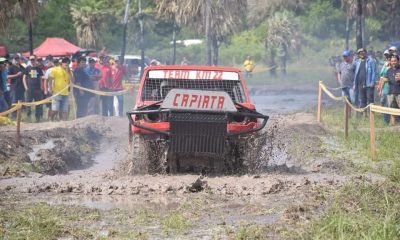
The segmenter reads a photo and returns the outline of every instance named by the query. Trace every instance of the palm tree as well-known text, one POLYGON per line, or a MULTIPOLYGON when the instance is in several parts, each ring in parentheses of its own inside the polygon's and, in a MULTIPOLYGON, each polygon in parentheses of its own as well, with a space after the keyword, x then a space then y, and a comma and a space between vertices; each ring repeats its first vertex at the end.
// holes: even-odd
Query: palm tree
POLYGON ((346 44, 345 48, 347 49, 349 48, 348 44, 349 38, 350 21, 355 18, 357 19, 356 32, 356 36, 357 48, 365 47, 365 16, 372 16, 377 11, 379 2, 374 0, 342 0, 341 3, 343 8, 346 9, 347 16, 346 23, 346 44))
POLYGON ((269 62, 270 72, 272 75, 276 75, 276 56, 280 55, 281 69, 283 73, 286 73, 286 64, 288 52, 289 48, 296 47, 292 43, 297 41, 298 42, 300 38, 300 33, 297 31, 298 27, 293 14, 289 12, 285 11, 275 13, 274 17, 268 21, 267 26, 267 35, 265 39, 265 44, 269 58, 269 62))
POLYGON ((32 24, 34 19, 38 12, 40 4, 38 0, 3 0, 2 5, 0 9, 0 28, 4 33, 9 26, 10 21, 17 16, 22 16, 24 20, 28 25, 29 29, 29 44, 30 54, 33 55, 33 37, 32 24))
POLYGON ((205 61, 207 65, 211 65, 211 49, 214 48, 214 64, 218 65, 218 42, 227 35, 232 33, 237 29, 241 22, 242 16, 246 12, 247 4, 247 0, 205 0, 201 1, 195 0, 159 0, 157 4, 160 13, 168 13, 175 20, 178 25, 186 25, 191 27, 196 30, 199 34, 204 34, 206 40, 205 53, 205 61))
POLYGON ((79 46, 86 48, 98 48, 99 42, 99 33, 102 21, 108 12, 106 0, 78 0, 77 2, 71 5, 71 13, 75 28, 76 28, 76 32, 79 46))
POLYGON ((248 14, 247 18, 250 26, 255 26, 274 16, 275 12, 281 12, 285 10, 295 12, 305 10, 312 0, 295 0, 297 1, 289 0, 248 0, 248 14))

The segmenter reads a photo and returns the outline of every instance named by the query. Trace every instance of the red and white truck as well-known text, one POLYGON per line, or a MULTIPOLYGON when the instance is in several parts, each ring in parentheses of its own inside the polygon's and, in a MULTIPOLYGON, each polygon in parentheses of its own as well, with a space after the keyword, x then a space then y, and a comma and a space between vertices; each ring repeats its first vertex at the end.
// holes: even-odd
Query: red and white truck
POLYGON ((129 140, 131 148, 132 164, 133 173, 147 173, 168 172, 173 173, 186 170, 220 172, 234 172, 243 167, 243 154, 246 143, 255 133, 265 127, 269 117, 256 111, 255 105, 251 103, 245 81, 239 69, 230 67, 198 66, 151 66, 146 68, 139 86, 134 110, 127 112, 129 123, 129 140))

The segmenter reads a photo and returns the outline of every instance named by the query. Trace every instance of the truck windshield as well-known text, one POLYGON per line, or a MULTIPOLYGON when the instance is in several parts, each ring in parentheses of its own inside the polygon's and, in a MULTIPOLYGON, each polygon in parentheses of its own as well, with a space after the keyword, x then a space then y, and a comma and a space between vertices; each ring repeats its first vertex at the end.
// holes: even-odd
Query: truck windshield
POLYGON ((171 89, 187 89, 198 90, 219 91, 223 91, 229 94, 233 101, 241 103, 244 102, 244 96, 243 91, 240 80, 203 80, 195 79, 197 80, 181 79, 154 79, 146 78, 145 81, 141 97, 143 101, 159 101, 163 100, 171 89))

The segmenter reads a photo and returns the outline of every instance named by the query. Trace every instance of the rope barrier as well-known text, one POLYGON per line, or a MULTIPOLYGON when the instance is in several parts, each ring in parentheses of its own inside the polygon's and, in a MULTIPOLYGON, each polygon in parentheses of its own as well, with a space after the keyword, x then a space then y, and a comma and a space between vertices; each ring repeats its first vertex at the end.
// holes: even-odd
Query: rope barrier
POLYGON ((124 95, 126 94, 134 88, 134 85, 129 85, 126 89, 119 91, 114 92, 110 92, 100 91, 82 87, 82 86, 77 85, 73 84, 70 84, 55 94, 42 100, 33 102, 22 102, 18 104, 12 104, 15 106, 10 109, 4 112, 0 112, 0 116, 5 116, 16 111, 22 107, 23 106, 25 106, 30 107, 44 104, 49 103, 53 100, 52 99, 61 94, 62 92, 71 87, 79 89, 85 91, 90 92, 97 95, 106 96, 115 96, 124 95))
POLYGON ((350 107, 355 111, 359 112, 363 112, 367 110, 372 104, 370 104, 363 108, 358 108, 353 105, 348 99, 348 98, 343 96, 339 97, 337 97, 329 91, 327 86, 321 81, 319 83, 322 90, 332 99, 336 101, 346 101, 349 106, 350 107))
POLYGON ((129 86, 127 89, 119 91, 113 92, 108 92, 95 90, 86 88, 78 85, 72 84, 73 87, 78 89, 93 93, 94 94, 104 96, 115 96, 124 95, 129 92, 129 91, 133 89, 133 86, 129 86))

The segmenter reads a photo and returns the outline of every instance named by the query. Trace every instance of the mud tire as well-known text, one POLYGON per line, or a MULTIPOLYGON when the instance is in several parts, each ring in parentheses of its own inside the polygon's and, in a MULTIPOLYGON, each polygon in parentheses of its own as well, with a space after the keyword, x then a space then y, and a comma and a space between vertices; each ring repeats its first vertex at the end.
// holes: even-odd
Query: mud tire
POLYGON ((130 173, 135 175, 142 174, 162 174, 166 173, 166 162, 168 151, 167 145, 163 142, 159 140, 148 139, 144 136, 140 135, 133 135, 130 142, 130 158, 132 162, 131 167, 130 173))

